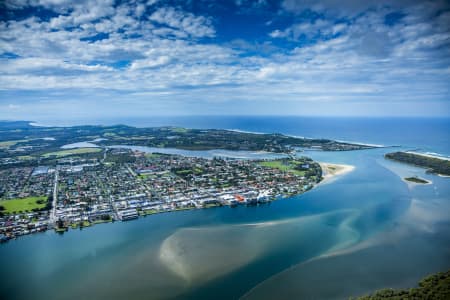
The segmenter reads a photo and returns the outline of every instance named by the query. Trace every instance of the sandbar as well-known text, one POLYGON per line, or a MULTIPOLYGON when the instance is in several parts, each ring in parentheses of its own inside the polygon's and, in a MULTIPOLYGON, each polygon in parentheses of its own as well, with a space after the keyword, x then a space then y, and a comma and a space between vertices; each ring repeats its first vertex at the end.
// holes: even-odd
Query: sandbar
POLYGON ((319 162, 320 167, 321 165, 322 171, 322 175, 323 179, 320 183, 326 183, 338 177, 353 171, 356 167, 352 165, 340 164, 335 164, 323 162, 319 162))

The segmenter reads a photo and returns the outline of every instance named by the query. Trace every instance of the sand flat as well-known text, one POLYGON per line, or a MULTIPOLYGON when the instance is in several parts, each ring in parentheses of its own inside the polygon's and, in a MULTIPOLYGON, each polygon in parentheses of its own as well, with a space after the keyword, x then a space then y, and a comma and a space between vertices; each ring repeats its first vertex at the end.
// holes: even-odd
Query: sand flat
POLYGON ((330 182, 343 175, 352 172, 355 168, 356 167, 352 165, 340 164, 336 164, 323 162, 319 162, 320 167, 321 166, 323 174, 323 179, 321 182, 321 184, 330 182))

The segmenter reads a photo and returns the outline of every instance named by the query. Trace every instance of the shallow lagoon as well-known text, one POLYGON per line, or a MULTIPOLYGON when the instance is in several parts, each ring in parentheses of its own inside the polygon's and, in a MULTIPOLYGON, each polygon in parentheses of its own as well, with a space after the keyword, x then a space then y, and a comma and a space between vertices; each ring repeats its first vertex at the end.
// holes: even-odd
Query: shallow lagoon
POLYGON ((108 146, 108 148, 120 148, 135 150, 147 153, 159 153, 175 155, 180 155, 188 157, 200 157, 210 159, 216 157, 238 159, 273 159, 285 157, 287 156, 284 154, 261 151, 247 151, 241 150, 237 151, 229 150, 216 149, 212 150, 188 150, 172 148, 163 148, 142 146, 124 145, 115 145, 111 146, 108 146))

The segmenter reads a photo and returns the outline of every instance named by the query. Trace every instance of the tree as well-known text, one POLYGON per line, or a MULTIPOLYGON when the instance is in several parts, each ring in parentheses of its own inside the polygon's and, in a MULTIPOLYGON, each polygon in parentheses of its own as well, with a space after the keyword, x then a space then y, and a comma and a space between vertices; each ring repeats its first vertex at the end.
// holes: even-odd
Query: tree
POLYGON ((59 219, 58 219, 56 223, 57 227, 59 228, 63 228, 64 227, 64 223, 63 220, 59 219))

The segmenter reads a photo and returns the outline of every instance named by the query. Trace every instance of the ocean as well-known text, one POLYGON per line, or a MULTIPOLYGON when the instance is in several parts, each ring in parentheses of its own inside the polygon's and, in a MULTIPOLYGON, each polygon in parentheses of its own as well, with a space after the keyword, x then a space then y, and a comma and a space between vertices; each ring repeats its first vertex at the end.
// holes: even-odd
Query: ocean
POLYGON ((146 119, 101 120, 102 124, 126 124, 136 126, 181 126, 191 128, 218 128, 257 132, 274 132, 298 136, 334 139, 396 147, 346 152, 307 151, 298 153, 322 162, 350 164, 356 169, 328 183, 322 184, 307 193, 256 207, 224 207, 153 215, 134 221, 99 225, 81 230, 72 230, 61 236, 51 232, 23 237, 0 246, 0 269, 2 293, 8 299, 290 299, 346 299, 386 287, 410 287, 426 274, 450 269, 450 179, 428 174, 422 169, 385 160, 383 154, 406 149, 450 157, 450 119, 408 118, 333 118, 299 117, 150 117, 146 119), (431 180, 431 185, 415 185, 407 183, 401 178, 415 175, 431 180))

